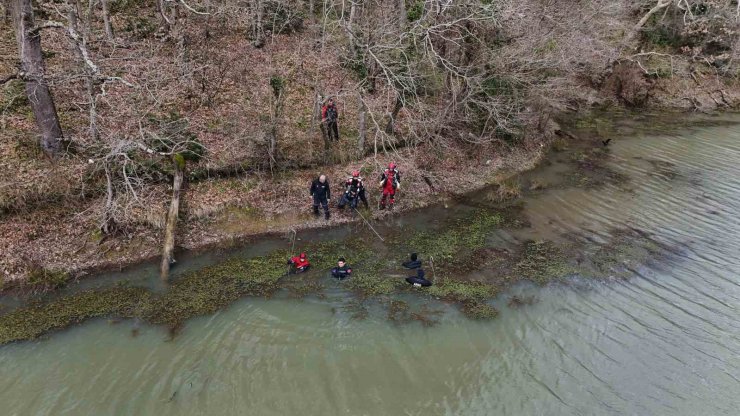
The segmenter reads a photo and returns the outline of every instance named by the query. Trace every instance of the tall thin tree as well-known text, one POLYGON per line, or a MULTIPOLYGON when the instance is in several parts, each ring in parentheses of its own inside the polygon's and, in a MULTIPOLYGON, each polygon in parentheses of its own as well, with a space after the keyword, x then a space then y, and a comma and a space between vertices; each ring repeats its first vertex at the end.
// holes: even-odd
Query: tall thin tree
POLYGON ((36 122, 41 134, 41 146, 44 152, 51 157, 55 157, 61 152, 63 135, 56 108, 47 82, 45 78, 45 70, 40 38, 41 29, 35 26, 32 0, 14 0, 13 14, 21 63, 20 77, 24 80, 27 94, 36 122))

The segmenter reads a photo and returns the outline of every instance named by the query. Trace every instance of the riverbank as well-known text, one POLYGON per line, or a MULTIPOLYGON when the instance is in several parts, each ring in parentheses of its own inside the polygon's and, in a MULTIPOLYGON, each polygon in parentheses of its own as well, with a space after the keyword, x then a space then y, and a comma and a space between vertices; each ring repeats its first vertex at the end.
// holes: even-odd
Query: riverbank
MULTIPOLYGON (((121 280, 94 289, 70 290, 40 298, 0 315, 0 343, 30 339, 99 316, 129 318, 169 328, 174 336, 189 318, 216 312, 243 297, 323 297, 337 290, 348 293, 349 299, 345 309, 355 319, 365 319, 368 308, 378 303, 388 310, 388 318, 394 322, 417 321, 431 325, 435 323, 434 312, 413 310, 400 297, 426 295, 455 305, 471 319, 492 319, 499 311, 490 303, 514 285, 525 282, 543 285, 577 276, 595 281, 622 279, 630 276, 635 267, 676 255, 678 248, 637 225, 620 221, 598 232, 597 240, 582 229, 548 233, 552 219, 545 223, 526 213, 537 209, 539 197, 550 194, 557 200, 575 192, 582 197, 610 189, 609 195, 624 195, 625 202, 634 198, 636 179, 617 168, 610 146, 602 142, 608 138, 620 143, 624 134, 640 136, 657 129, 664 135, 685 128, 695 121, 687 118, 679 122, 642 115, 615 119, 593 117, 577 121, 578 135, 555 141, 547 158, 535 169, 506 181, 514 189, 520 189, 519 198, 510 198, 500 185, 486 188, 428 208, 394 214, 393 221, 378 221, 374 224, 384 238, 382 242, 363 226, 354 227, 346 233, 322 240, 318 231, 306 231, 294 249, 308 252, 315 269, 307 274, 285 276, 284 261, 290 255, 289 244, 277 237, 269 250, 219 255, 205 265, 198 264, 180 273, 164 288, 159 289, 121 280), (399 264, 402 257, 409 252, 421 253, 427 273, 435 283, 431 288, 419 291, 407 285, 403 278, 412 272, 402 269, 399 264), (340 255, 346 257, 355 269, 353 277, 339 286, 325 274, 340 255)), ((702 178, 686 176, 677 165, 637 154, 629 159, 646 166, 647 177, 695 186, 702 178)), ((511 296, 509 302, 513 307, 524 306, 537 300, 511 296)), ((711 126, 732 122, 710 119, 695 124, 711 126)))
MULTIPOLYGON (((336 210, 336 202, 341 193, 341 183, 353 169, 359 169, 366 178, 371 209, 362 211, 366 217, 377 220, 399 213, 419 208, 487 186, 503 182, 506 178, 535 166, 554 137, 554 124, 549 131, 527 141, 524 146, 511 147, 494 145, 444 150, 445 156, 441 162, 431 165, 425 154, 436 150, 426 146, 350 163, 294 172, 271 178, 267 175, 250 174, 200 181, 185 189, 183 209, 177 231, 176 244, 178 249, 192 252, 244 243, 251 238, 264 234, 332 226, 358 220, 357 216, 336 210), (376 187, 377 178, 389 160, 398 163, 403 176, 403 183, 393 212, 377 210, 379 192, 376 187), (309 185, 319 172, 327 174, 332 184, 331 220, 315 219, 310 213, 309 185)), ((151 213, 141 213, 148 221, 114 236, 103 236, 97 230, 98 212, 78 211, 74 204, 48 208, 6 217, 0 224, 0 242, 7 248, 0 256, 6 290, 17 288, 33 290, 54 289, 64 282, 105 270, 118 269, 155 258, 160 252, 165 201, 150 201, 151 213)))

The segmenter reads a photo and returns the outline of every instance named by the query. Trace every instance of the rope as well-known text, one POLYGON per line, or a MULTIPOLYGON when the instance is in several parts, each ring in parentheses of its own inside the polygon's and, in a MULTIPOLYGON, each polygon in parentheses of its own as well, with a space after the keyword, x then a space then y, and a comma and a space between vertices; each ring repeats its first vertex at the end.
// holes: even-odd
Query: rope
MULTIPOLYGON (((295 242, 297 237, 297 232, 295 229, 291 229, 292 235, 292 244, 290 252, 291 259, 294 255, 295 242)), ((292 266, 292 264, 288 263, 288 269, 287 273, 289 276, 292 266)))
POLYGON ((356 208, 353 208, 355 212, 359 214, 362 219, 375 234, 381 241, 382 242, 384 242, 384 240, 374 228, 356 208))

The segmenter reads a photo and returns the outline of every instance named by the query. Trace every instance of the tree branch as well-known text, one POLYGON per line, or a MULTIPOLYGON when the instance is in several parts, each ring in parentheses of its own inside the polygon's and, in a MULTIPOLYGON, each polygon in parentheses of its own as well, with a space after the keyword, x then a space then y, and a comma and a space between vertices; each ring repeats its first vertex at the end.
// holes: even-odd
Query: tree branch
POLYGON ((0 85, 3 85, 7 83, 12 80, 21 78, 18 72, 11 74, 3 78, 0 78, 0 85))

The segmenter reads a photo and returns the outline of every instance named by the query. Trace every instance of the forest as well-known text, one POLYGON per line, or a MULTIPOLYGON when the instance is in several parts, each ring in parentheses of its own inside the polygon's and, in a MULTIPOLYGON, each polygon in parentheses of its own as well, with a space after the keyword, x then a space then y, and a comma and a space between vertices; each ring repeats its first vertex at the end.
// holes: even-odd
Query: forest
POLYGON ((563 133, 562 120, 586 120, 598 111, 707 112, 736 109, 740 99, 740 3, 736 0, 323 0, 54 0, 3 0, 0 47, 0 288, 38 282, 45 289, 100 268, 120 267, 171 252, 175 248, 196 250, 242 240, 251 235, 354 221, 352 215, 334 215, 330 221, 310 218, 309 183, 323 172, 337 186, 355 169, 368 179, 371 203, 366 216, 377 219, 393 214, 377 210, 377 178, 389 162, 396 163, 405 176, 397 210, 414 209, 453 195, 498 183, 502 199, 519 191, 505 179, 512 174, 532 168, 563 133), (322 120, 322 107, 330 97, 337 103, 339 140, 332 140, 322 120))

